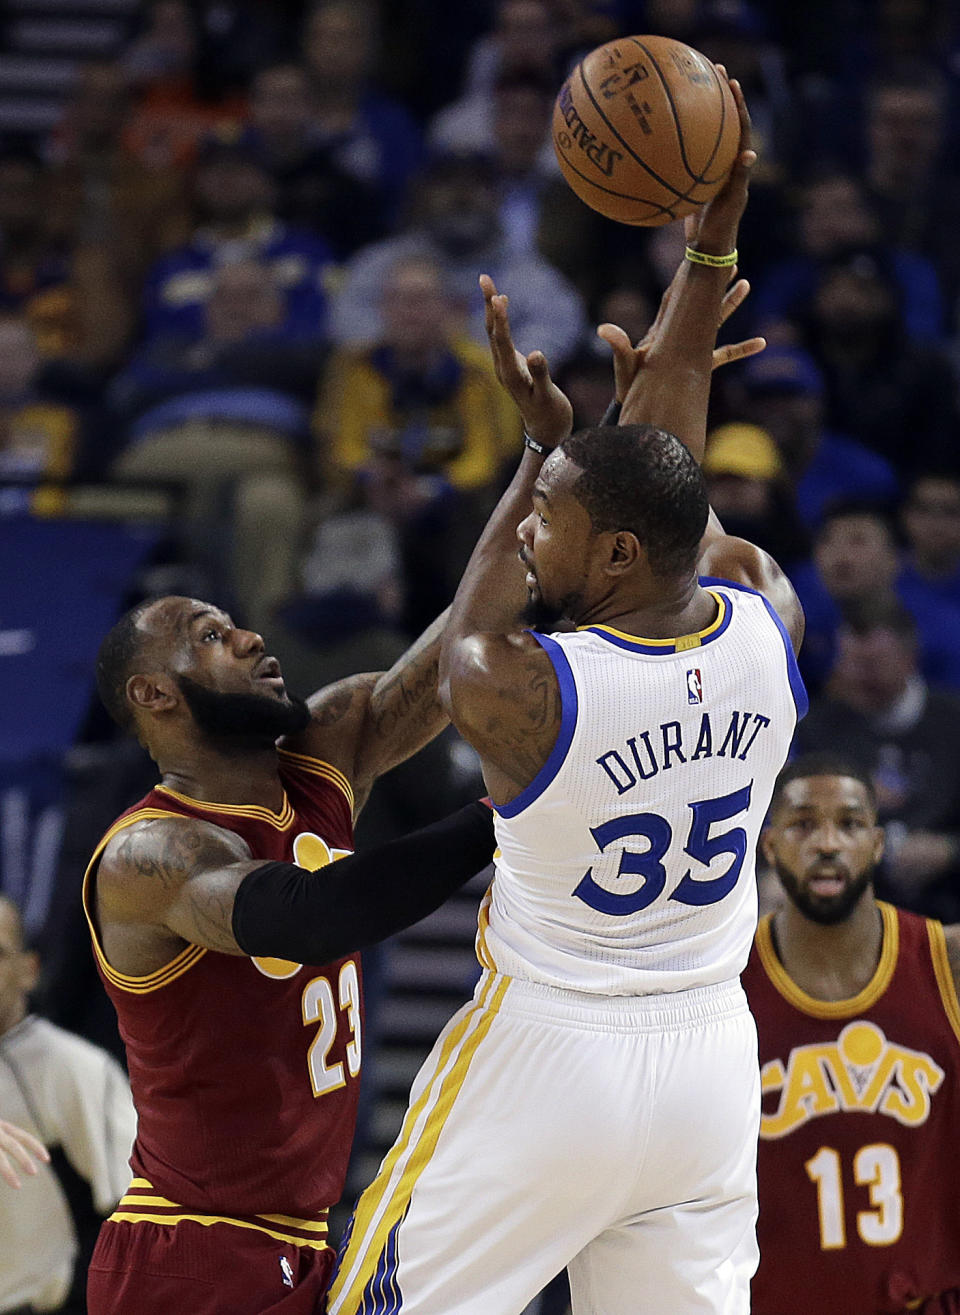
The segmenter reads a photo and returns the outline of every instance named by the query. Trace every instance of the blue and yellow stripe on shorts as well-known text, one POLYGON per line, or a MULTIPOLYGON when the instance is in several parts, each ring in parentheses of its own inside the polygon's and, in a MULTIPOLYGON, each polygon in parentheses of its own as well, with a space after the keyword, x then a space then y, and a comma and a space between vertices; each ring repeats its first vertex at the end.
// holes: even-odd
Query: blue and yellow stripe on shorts
POLYGON ((415 1103, 408 1110, 399 1136, 374 1181, 360 1197, 350 1225, 350 1235, 328 1296, 329 1315, 396 1315, 402 1308, 402 1297, 397 1280, 399 1230, 418 1179, 429 1162, 477 1050, 492 1025, 511 980, 507 977, 490 974, 483 984, 478 999, 451 1028, 436 1057, 433 1072, 415 1103))

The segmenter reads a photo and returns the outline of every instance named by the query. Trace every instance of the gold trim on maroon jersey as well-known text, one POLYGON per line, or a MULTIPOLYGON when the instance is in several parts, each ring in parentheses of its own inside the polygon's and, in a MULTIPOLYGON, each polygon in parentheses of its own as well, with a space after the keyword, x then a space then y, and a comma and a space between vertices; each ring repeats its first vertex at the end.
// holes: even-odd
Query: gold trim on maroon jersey
POLYGON ((959 1043, 960 1041, 960 1003, 950 965, 944 930, 940 922, 928 919, 927 928, 934 971, 945 1012, 959 1043))
POLYGON ((90 907, 90 878, 106 846, 114 836, 124 829, 140 821, 166 818, 189 820, 184 814, 153 808, 143 808, 122 817, 107 831, 97 846, 85 872, 82 885, 82 905, 89 929, 96 959, 105 977, 117 988, 133 994, 146 994, 167 985, 184 973, 207 953, 207 948, 190 943, 167 964, 147 975, 137 976, 121 973, 110 965, 101 946, 90 907))
POLYGON ((801 989, 790 977, 782 966, 774 948, 771 927, 773 915, 769 914, 761 919, 756 934, 756 945, 762 965, 772 985, 790 1005, 809 1016, 821 1019, 851 1018, 873 1007, 888 988, 895 969, 899 950, 899 926, 895 909, 885 902, 877 901, 883 922, 882 945, 880 959, 873 977, 858 994, 845 1000, 825 1001, 814 998, 801 989))
POLYGON ((281 758, 288 760, 289 766, 327 780, 338 788, 345 796, 352 812, 355 806, 354 794, 348 778, 340 771, 325 761, 285 749, 277 749, 281 758))
POLYGON ((278 830, 287 830, 295 819, 294 810, 284 791, 282 810, 278 813, 261 806, 250 804, 229 804, 198 800, 163 785, 156 785, 153 791, 165 794, 190 807, 205 812, 213 812, 230 816, 245 816, 264 822, 278 830))
POLYGON ((186 1221, 208 1226, 222 1224, 260 1232, 280 1241, 315 1250, 323 1250, 328 1248, 328 1211, 324 1210, 312 1220, 277 1214, 257 1214, 245 1216, 230 1216, 191 1210, 160 1195, 146 1179, 135 1178, 109 1218, 110 1222, 135 1224, 145 1222, 171 1227, 186 1221))

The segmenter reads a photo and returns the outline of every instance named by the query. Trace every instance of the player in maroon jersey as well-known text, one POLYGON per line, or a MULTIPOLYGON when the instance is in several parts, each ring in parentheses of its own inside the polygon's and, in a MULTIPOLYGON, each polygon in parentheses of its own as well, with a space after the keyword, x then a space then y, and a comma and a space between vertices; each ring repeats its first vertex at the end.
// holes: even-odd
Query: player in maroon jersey
POLYGON ((489 811, 475 804, 436 826, 366 854, 350 857, 354 814, 378 775, 416 751, 446 723, 435 694, 439 621, 387 673, 355 676, 318 693, 307 703, 291 698, 259 635, 235 627, 225 612, 196 600, 168 596, 135 609, 120 621, 101 646, 97 680, 108 710, 139 737, 157 764, 162 782, 112 826, 98 846, 85 877, 84 898, 99 970, 118 1013, 139 1120, 131 1187, 102 1231, 89 1271, 90 1315, 254 1315, 314 1315, 333 1263, 325 1215, 342 1190, 353 1132, 362 1048, 362 999, 357 949, 420 918, 491 858, 493 845, 489 811))
POLYGON ((871 878, 884 850, 872 785, 857 767, 831 755, 810 754, 788 765, 780 776, 761 845, 788 898, 774 914, 761 920, 743 983, 758 1023, 763 1098, 758 1170, 760 1263, 751 1294, 753 1315, 886 1315, 907 1310, 940 1315, 960 1310, 960 932, 875 900, 871 878))

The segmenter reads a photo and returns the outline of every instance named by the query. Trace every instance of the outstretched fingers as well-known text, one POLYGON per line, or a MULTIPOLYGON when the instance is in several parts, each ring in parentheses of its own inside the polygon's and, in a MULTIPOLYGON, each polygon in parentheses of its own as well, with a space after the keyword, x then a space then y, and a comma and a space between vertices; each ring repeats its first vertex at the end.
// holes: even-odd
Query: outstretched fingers
POLYGON ((756 336, 734 344, 726 344, 716 348, 713 353, 712 369, 715 370, 722 367, 758 354, 764 350, 767 344, 765 338, 756 336))
POLYGON ((737 309, 743 304, 750 292, 750 285, 747 279, 736 279, 727 290, 721 303, 718 327, 724 324, 737 309))
POLYGON ((513 342, 508 313, 508 298, 497 291, 495 283, 487 274, 480 276, 479 281, 485 304, 485 323, 493 362, 498 380, 511 394, 519 386, 529 385, 530 379, 526 363, 516 350, 513 342))

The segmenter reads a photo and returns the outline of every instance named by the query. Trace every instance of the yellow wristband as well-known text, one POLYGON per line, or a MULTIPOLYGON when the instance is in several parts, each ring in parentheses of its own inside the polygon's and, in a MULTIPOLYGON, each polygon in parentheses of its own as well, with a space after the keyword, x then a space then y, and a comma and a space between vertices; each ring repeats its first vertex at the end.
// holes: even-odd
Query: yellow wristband
POLYGON ((719 256, 702 252, 687 246, 685 252, 685 258, 692 263, 707 266, 713 268, 733 267, 738 261, 738 253, 736 249, 728 254, 719 256))

